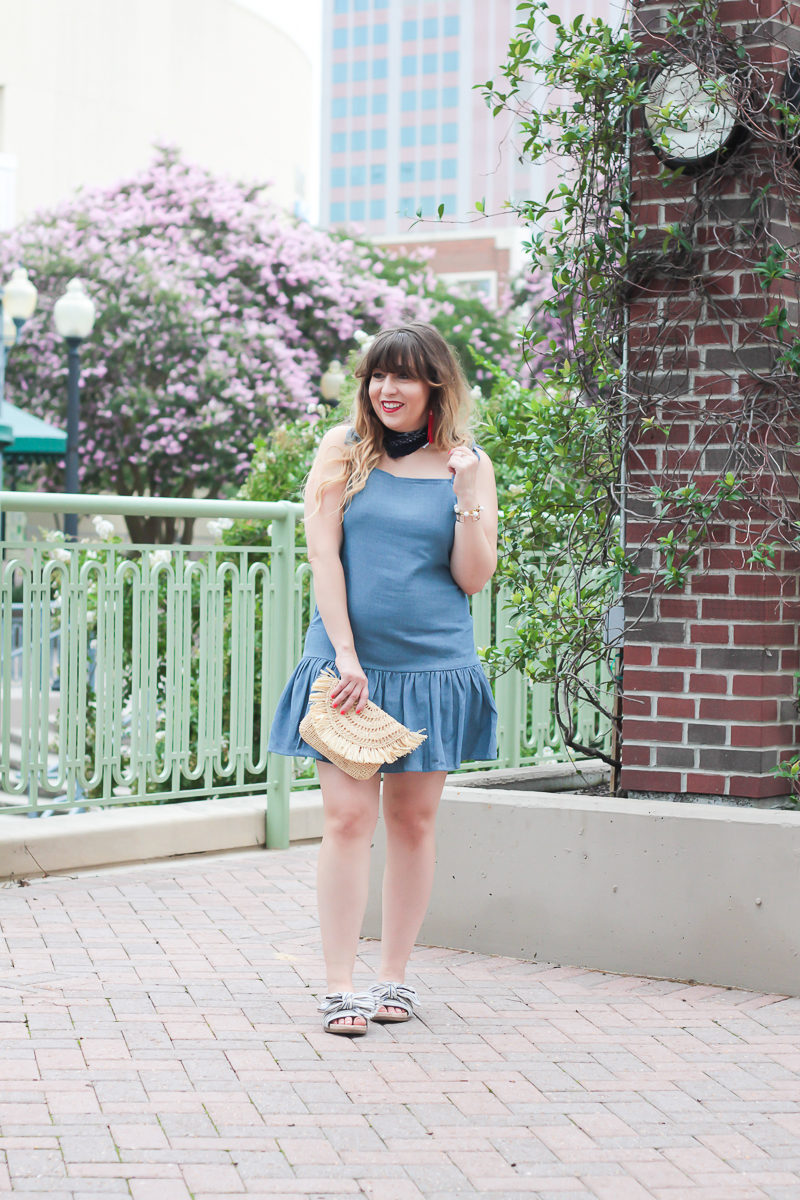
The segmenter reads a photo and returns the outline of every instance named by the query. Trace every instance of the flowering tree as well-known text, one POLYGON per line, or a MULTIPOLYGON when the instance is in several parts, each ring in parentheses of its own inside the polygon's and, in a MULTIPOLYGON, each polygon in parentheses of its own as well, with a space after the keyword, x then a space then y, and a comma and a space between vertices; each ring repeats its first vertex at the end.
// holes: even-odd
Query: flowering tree
MULTIPOLYGON (((400 259, 351 237, 330 234, 291 219, 263 199, 261 187, 247 187, 181 161, 173 151, 161 150, 150 169, 110 189, 81 192, 60 208, 40 214, 5 237, 0 252, 5 269, 18 260, 26 265, 40 292, 40 304, 9 360, 8 391, 30 411, 63 425, 66 400, 66 355, 51 321, 52 306, 71 276, 81 276, 98 307, 98 323, 82 351, 80 477, 82 489, 136 495, 223 496, 244 481, 252 456, 254 439, 284 420, 311 412, 318 403, 318 381, 331 358, 345 358, 355 332, 411 319, 434 321, 461 348, 466 368, 477 378, 466 345, 515 370, 513 321, 507 313, 492 313, 478 300, 451 296, 423 260, 400 259)), ((176 532, 170 521, 132 519, 127 522, 134 541, 173 541, 176 532)), ((61 470, 53 467, 52 486, 62 487, 61 470)), ((187 523, 180 537, 191 540, 191 523, 187 523)))

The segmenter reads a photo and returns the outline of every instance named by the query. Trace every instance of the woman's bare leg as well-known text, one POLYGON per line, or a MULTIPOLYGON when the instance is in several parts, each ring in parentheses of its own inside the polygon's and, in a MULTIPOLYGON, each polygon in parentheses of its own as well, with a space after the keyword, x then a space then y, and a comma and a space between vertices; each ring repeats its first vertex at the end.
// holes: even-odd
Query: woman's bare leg
MULTIPOLYGON (((355 780, 330 763, 317 762, 323 798, 324 820, 323 837, 318 859, 317 884, 319 918, 329 993, 353 991, 353 973, 359 938, 367 903, 370 851, 379 808, 380 774, 366 780, 355 780)), ((342 1018, 345 1024, 364 1024, 364 1018, 342 1018)))
MULTIPOLYGON (((386 831, 386 863, 383 881, 381 963, 378 979, 382 981, 403 982, 407 964, 427 909, 433 882, 435 863, 435 820, 446 776, 446 772, 403 772, 383 775, 383 812, 386 831)), ((395 1005, 378 1011, 400 1013, 395 1005)))

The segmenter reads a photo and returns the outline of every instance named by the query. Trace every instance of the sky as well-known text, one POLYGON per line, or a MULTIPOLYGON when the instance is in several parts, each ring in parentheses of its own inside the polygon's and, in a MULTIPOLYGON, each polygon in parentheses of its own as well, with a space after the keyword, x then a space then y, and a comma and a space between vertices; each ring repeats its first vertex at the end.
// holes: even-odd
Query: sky
POLYGON ((322 37, 322 0, 236 0, 241 6, 252 10, 267 19, 294 39, 311 59, 313 73, 312 96, 312 110, 313 116, 311 165, 307 193, 310 221, 317 223, 319 215, 319 155, 320 135, 319 122, 321 102, 320 93, 322 37))
POLYGON ((238 0, 239 4, 260 14, 285 31, 306 51, 314 64, 318 66, 321 53, 322 23, 322 0, 238 0))

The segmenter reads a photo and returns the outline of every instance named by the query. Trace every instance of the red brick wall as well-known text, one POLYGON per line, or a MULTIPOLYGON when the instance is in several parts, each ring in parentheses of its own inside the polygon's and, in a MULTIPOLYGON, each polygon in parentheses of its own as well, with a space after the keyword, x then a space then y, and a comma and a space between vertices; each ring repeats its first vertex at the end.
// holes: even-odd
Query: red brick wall
MULTIPOLYGON (((800 555, 788 549, 778 552, 775 571, 764 573, 748 568, 745 561, 769 528, 754 504, 729 505, 719 511, 684 589, 669 589, 658 579, 663 560, 652 547, 655 527, 651 490, 654 483, 675 487, 691 480, 704 492, 733 465, 732 446, 742 447, 751 397, 758 391, 760 411, 764 412, 766 378, 776 353, 760 324, 782 295, 776 286, 764 293, 752 269, 778 235, 785 245, 787 221, 800 232, 800 210, 770 218, 756 229, 752 196, 771 179, 772 159, 766 147, 760 162, 756 139, 740 157, 741 168, 715 174, 711 195, 708 178, 680 179, 666 187, 658 180, 660 165, 640 134, 634 142, 634 219, 655 254, 663 244, 665 224, 685 220, 694 198, 702 197, 707 215, 695 226, 693 254, 683 264, 678 253, 671 271, 647 273, 632 298, 630 333, 633 440, 628 458, 631 510, 627 533, 629 550, 638 554, 642 574, 628 580, 624 669, 622 788, 633 790, 764 798, 785 793, 788 785, 770 770, 797 749, 800 732, 796 702, 800 555), (655 422, 648 430, 640 422, 644 414, 655 422)), ((800 26, 800 6, 730 0, 719 5, 722 18, 780 89, 789 51, 773 38, 779 24, 800 26), (749 34, 754 24, 774 15, 776 20, 757 44, 749 34)), ((763 420, 748 434, 757 458, 774 446, 777 431, 794 439, 800 432, 776 402, 773 426, 763 420)), ((642 25, 657 34, 668 6, 645 3, 636 10, 642 25)), ((790 478, 772 480, 782 490, 795 489, 790 478)))

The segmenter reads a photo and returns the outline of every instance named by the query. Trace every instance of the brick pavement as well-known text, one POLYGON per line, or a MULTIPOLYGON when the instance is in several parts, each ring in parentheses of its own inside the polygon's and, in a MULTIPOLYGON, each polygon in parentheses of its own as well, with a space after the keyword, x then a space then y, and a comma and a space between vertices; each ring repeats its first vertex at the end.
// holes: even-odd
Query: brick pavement
MULTIPOLYGON (((372 1027, 368 1036, 351 1042, 322 1034, 314 1004, 321 985, 314 893, 315 845, 279 852, 249 852, 53 878, 0 888, 0 1193, 21 1200, 213 1200, 311 1197, 321 1200, 447 1200, 478 1194, 498 1200, 647 1200, 800 1200, 800 999, 626 977, 437 949, 418 949, 410 978, 422 997, 421 1018, 405 1026, 372 1027)), ((370 982, 377 947, 364 942, 359 982, 370 982)))

